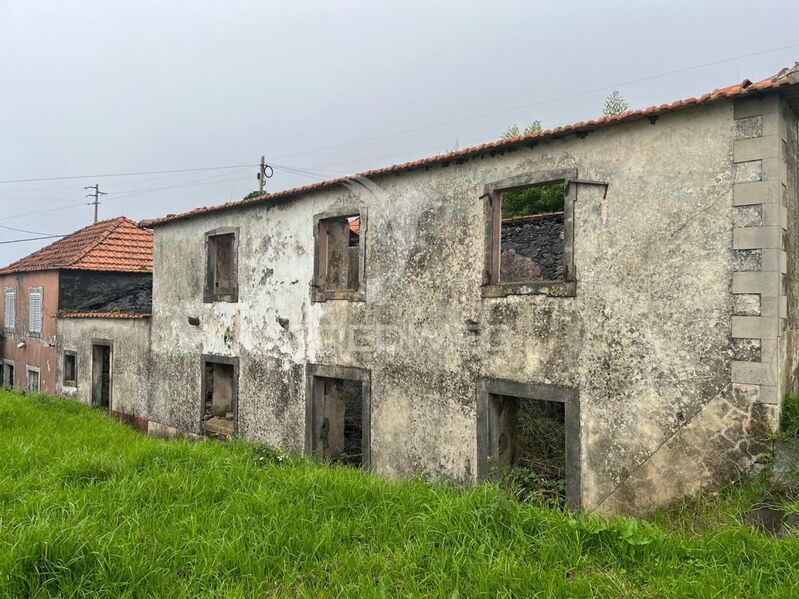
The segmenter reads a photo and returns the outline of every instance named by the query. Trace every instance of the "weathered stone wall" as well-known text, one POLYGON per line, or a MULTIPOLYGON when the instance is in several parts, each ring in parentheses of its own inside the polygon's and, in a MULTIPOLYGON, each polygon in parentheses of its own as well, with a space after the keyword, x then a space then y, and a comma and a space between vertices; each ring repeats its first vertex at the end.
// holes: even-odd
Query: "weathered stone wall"
POLYGON ((92 401, 92 350, 93 340, 107 340, 112 342, 112 362, 111 411, 142 418, 148 417, 147 402, 149 386, 150 322, 148 318, 125 319, 121 318, 58 318, 59 335, 57 347, 58 353, 58 365, 56 385, 58 395, 75 399, 90 406, 92 401), (73 387, 64 386, 63 368, 65 351, 77 352, 77 385, 73 387))
POLYGON ((149 314, 151 310, 152 292, 152 275, 148 273, 129 273, 82 271, 61 271, 59 281, 59 311, 106 311, 135 312, 149 314))
POLYGON ((560 214, 519 217, 503 220, 501 227, 501 255, 500 278, 504 281, 519 281, 542 280, 553 281, 562 279, 564 271, 564 215, 560 214))
POLYGON ((568 136, 524 148, 320 191, 291 200, 204 215, 156 227, 150 418, 165 425, 197 432, 200 424, 202 353, 240 357, 239 430, 246 438, 303 449, 305 421, 305 368, 308 363, 358 367, 371 370, 371 464, 379 472, 392 476, 475 478, 477 382, 483 377, 567 387, 579 392, 581 452, 582 505, 606 512, 641 512, 730 477, 755 459, 747 444, 757 410, 754 401, 732 395, 731 283, 735 261, 753 258, 733 254, 733 184, 746 173, 732 161, 736 127, 731 101, 595 131, 584 137, 568 136), (576 296, 563 298, 544 294, 482 298, 485 221, 481 198, 485 184, 519 174, 565 168, 577 169, 579 178, 609 182, 607 198, 599 186, 579 185, 574 206, 576 296), (313 215, 347 205, 362 208, 362 235, 366 248, 365 302, 310 302, 313 274, 313 215), (204 232, 223 226, 239 226, 239 303, 203 303, 204 232))

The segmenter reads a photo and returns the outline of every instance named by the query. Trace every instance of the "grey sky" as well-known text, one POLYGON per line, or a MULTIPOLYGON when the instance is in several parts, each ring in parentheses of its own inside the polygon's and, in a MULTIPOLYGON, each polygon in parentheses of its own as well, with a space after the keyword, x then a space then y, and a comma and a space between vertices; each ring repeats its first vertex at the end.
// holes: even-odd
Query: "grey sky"
MULTIPOLYGON (((560 2, 369 2, 167 1, 44 2, 0 0, 0 180, 256 164, 262 153, 277 164, 311 170, 316 178, 351 173, 497 138, 509 123, 541 119, 545 128, 599 115, 607 90, 431 129, 318 152, 309 150, 524 105, 696 65, 794 44, 792 48, 619 87, 631 106, 637 107, 698 94, 745 78, 762 78, 799 59, 798 3, 791 1, 560 2)), ((67 233, 91 222, 91 207, 83 205, 84 185, 98 183, 107 193, 100 218, 124 214, 136 220, 237 199, 257 187, 254 167, 178 174, 0 184, 0 225, 47 233, 67 233)), ((277 169, 267 188, 275 190, 311 182, 314 178, 277 169)), ((8 263, 48 242, 0 245, 0 263, 8 263)), ((0 229, 0 241, 34 236, 0 229)))

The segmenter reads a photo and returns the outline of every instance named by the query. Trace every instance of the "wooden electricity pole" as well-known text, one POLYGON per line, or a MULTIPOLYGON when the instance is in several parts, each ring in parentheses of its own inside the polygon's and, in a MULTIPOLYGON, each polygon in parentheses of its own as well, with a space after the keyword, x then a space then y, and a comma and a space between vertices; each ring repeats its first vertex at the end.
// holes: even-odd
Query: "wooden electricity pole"
POLYGON ((262 193, 264 192, 264 187, 265 171, 266 165, 265 160, 265 156, 262 154, 260 162, 260 168, 258 177, 259 183, 259 192, 262 193))
POLYGON ((88 203, 90 205, 94 205, 94 222, 97 223, 98 221, 99 207, 100 203, 99 198, 102 195, 107 195, 106 193, 99 190, 99 184, 95 184, 94 186, 87 186, 83 189, 92 189, 95 191, 86 195, 87 198, 94 198, 93 201, 88 203))

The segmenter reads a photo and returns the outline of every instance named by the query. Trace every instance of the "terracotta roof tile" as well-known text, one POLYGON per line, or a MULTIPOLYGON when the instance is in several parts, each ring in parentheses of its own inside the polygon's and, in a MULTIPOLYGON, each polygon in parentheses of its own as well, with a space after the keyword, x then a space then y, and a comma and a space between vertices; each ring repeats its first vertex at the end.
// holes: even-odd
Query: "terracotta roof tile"
POLYGON ((648 118, 665 113, 724 99, 741 97, 763 91, 784 88, 797 83, 799 79, 799 62, 791 68, 785 68, 773 76, 754 83, 747 79, 739 83, 714 90, 697 98, 692 97, 666 104, 627 111, 619 115, 607 116, 510 138, 494 141, 435 156, 367 171, 352 176, 336 178, 277 192, 264 196, 207 207, 202 207, 178 214, 170 214, 163 217, 141 221, 140 226, 150 227, 191 218, 203 214, 276 201, 335 186, 359 177, 368 178, 397 173, 431 165, 466 159, 471 156, 486 153, 500 152, 513 147, 560 135, 583 132, 614 124, 648 118))
POLYGON ((152 272, 153 256, 153 240, 152 231, 140 227, 133 221, 124 217, 99 222, 79 230, 1 269, 0 274, 19 272, 63 269, 101 271, 132 272, 152 272))
POLYGON ((99 318, 122 319, 137 319, 150 318, 151 314, 141 313, 109 312, 66 312, 58 315, 62 318, 99 318))

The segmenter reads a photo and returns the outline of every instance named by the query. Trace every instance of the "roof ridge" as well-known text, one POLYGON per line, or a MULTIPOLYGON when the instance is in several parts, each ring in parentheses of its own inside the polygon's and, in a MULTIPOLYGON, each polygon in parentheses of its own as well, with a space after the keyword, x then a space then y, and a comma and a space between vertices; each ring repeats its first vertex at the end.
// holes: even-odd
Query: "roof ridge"
POLYGON ((583 120, 509 138, 498 139, 452 151, 408 161, 370 169, 355 174, 336 177, 275 192, 254 198, 237 200, 211 206, 198 207, 191 210, 140 221, 138 225, 144 228, 151 228, 167 223, 183 220, 208 213, 269 203, 335 186, 349 181, 398 173, 437 164, 458 163, 473 156, 485 153, 500 153, 512 148, 535 143, 539 140, 556 138, 560 136, 590 131, 618 123, 656 118, 663 114, 711 102, 742 97, 759 93, 768 93, 787 86, 799 84, 799 62, 790 69, 783 69, 776 74, 754 82, 749 79, 696 96, 636 109, 630 109, 618 115, 602 116, 587 120, 583 120))
POLYGON ((70 262, 64 265, 66 267, 73 265, 83 259, 99 245, 105 241, 112 232, 116 231, 121 224, 120 220, 128 220, 123 216, 112 218, 104 221, 99 221, 89 226, 79 230, 78 232, 91 227, 115 221, 118 221, 112 226, 96 240, 92 243, 88 244, 83 252, 78 255, 70 262))

